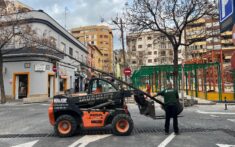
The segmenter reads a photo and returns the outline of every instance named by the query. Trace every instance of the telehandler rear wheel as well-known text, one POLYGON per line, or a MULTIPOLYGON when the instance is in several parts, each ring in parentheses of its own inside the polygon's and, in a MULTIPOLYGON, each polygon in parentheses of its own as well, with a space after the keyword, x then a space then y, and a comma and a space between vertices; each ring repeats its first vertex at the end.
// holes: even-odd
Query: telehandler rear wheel
POLYGON ((134 126, 133 121, 129 115, 125 114, 118 114, 113 118, 112 123, 112 130, 113 134, 120 136, 125 136, 130 135, 132 131, 134 126))

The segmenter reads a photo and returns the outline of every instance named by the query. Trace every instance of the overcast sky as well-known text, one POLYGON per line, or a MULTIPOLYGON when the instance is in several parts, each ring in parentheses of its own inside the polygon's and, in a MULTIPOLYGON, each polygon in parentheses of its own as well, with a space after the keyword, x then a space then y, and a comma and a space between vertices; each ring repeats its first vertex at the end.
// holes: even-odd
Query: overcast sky
MULTIPOLYGON (((65 10, 67 7, 67 12, 66 23, 67 29, 72 29, 70 28, 89 25, 96 25, 101 23, 101 17, 102 19, 103 17, 106 22, 110 22, 110 19, 116 17, 116 15, 122 11, 125 5, 125 3, 129 0, 18 0, 21 2, 37 10, 39 9, 43 10, 51 16, 63 26, 65 26, 65 10)), ((114 49, 120 49, 121 45, 119 38, 118 32, 114 32, 114 49)))

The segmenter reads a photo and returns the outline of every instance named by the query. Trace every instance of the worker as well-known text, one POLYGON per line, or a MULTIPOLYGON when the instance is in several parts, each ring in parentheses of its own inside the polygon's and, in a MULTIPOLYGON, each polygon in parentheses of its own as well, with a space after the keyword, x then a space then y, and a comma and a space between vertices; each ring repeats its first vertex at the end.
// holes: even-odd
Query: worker
POLYGON ((147 81, 146 84, 146 91, 149 95, 151 91, 151 88, 149 84, 148 83, 147 81))
POLYGON ((164 101, 165 107, 164 106, 165 112, 165 134, 168 135, 169 133, 170 118, 173 117, 173 126, 175 134, 177 135, 179 134, 178 121, 177 115, 179 100, 179 96, 177 90, 173 89, 171 83, 168 83, 167 85, 167 89, 164 90, 156 94, 158 95, 156 96, 160 95, 164 97, 164 101))
POLYGON ((95 91, 92 93, 97 94, 102 93, 102 85, 98 84, 100 85, 97 85, 97 87, 95 91))

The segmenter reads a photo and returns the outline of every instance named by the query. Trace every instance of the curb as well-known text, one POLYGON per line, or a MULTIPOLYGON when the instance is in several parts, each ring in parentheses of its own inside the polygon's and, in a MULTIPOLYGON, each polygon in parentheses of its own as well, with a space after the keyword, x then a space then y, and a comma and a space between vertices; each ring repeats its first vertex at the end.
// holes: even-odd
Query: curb
POLYGON ((29 98, 23 98, 23 104, 35 103, 39 103, 48 102, 49 100, 49 98, 47 97, 31 97, 29 98))

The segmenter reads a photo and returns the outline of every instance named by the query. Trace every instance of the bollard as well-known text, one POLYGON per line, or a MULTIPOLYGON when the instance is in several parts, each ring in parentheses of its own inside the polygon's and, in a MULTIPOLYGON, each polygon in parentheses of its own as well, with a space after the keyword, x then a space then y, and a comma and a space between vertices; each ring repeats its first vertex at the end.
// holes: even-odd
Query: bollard
POLYGON ((225 98, 225 110, 229 110, 227 108, 227 101, 225 96, 224 100, 225 98))

